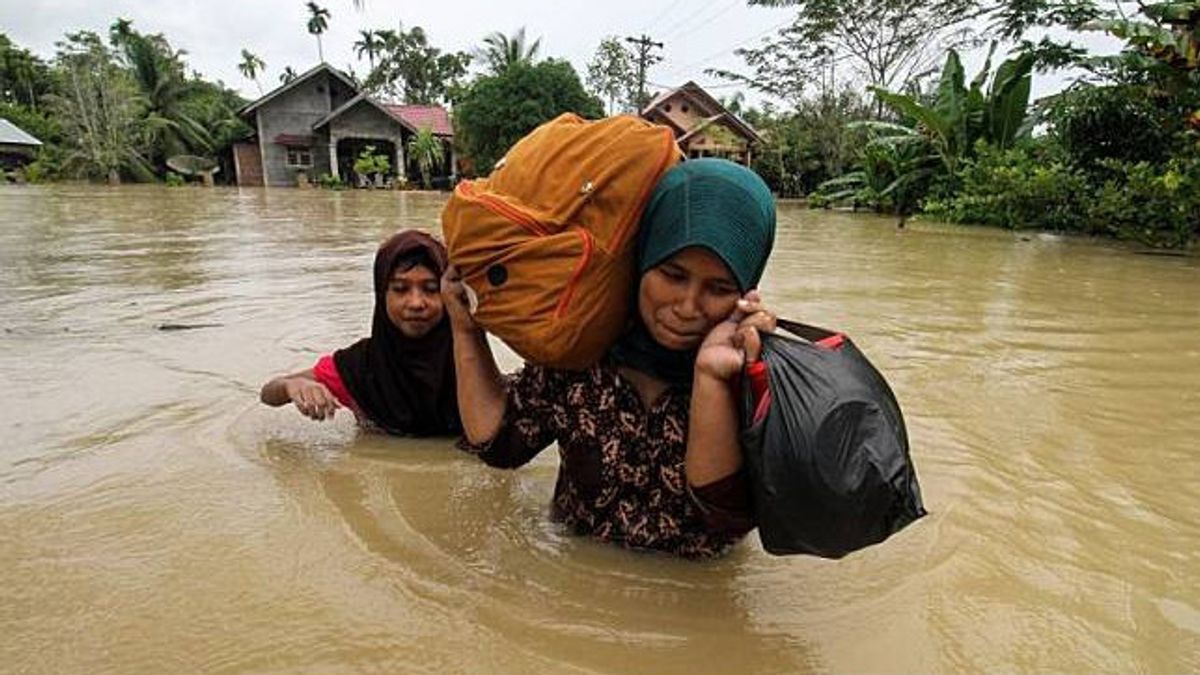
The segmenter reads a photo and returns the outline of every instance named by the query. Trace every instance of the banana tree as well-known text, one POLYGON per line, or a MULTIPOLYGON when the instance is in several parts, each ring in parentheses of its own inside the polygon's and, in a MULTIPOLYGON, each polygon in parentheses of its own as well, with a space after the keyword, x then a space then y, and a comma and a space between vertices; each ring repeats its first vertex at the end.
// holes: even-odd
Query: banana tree
POLYGON ((990 55, 982 70, 969 86, 965 83, 964 70, 957 52, 949 50, 933 102, 924 104, 916 95, 896 93, 879 87, 870 88, 877 97, 902 117, 913 121, 920 132, 929 140, 948 173, 955 174, 959 161, 971 153, 976 142, 981 139, 1001 148, 1007 148, 1029 131, 1025 122, 1030 93, 1034 56, 1027 53, 1006 61, 996 69, 989 88, 984 90, 990 71, 990 55))
POLYGON ((881 211, 888 207, 898 218, 897 226, 902 228, 907 218, 914 210, 929 181, 936 173, 940 159, 927 138, 912 128, 884 122, 868 121, 852 123, 850 127, 867 131, 872 137, 864 146, 859 169, 823 183, 817 188, 816 194, 819 199, 827 203, 853 202, 855 206, 866 203, 881 211))

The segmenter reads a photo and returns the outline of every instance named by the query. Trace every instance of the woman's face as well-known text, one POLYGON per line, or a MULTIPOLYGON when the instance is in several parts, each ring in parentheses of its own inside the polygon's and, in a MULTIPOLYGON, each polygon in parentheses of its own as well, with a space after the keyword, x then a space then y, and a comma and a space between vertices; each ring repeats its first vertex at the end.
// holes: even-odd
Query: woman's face
POLYGON ((675 350, 695 349, 715 325, 729 316, 741 295, 735 279, 725 263, 709 250, 697 247, 690 247, 681 250, 662 263, 646 272, 641 278, 638 297, 638 307, 640 315, 651 335, 662 346, 675 350))
POLYGON ((397 269, 392 275, 386 291, 386 309, 389 319, 404 336, 410 338, 418 338, 425 335, 436 326, 443 316, 444 309, 440 293, 440 277, 424 265, 415 265, 407 270, 397 269))

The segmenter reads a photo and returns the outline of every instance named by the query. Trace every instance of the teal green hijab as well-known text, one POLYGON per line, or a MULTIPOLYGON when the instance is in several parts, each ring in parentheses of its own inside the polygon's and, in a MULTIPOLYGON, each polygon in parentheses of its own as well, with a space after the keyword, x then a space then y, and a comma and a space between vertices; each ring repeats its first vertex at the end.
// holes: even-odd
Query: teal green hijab
MULTIPOLYGON (((637 254, 639 275, 643 275, 684 248, 698 246, 709 250, 726 264, 743 294, 758 285, 773 245, 776 223, 774 199, 765 182, 750 169, 726 160, 706 158, 686 161, 669 170, 658 182, 641 218, 637 254)), ((632 327, 609 352, 615 362, 647 373, 674 385, 691 386, 696 350, 676 351, 662 346, 653 339, 637 311, 637 289, 636 285, 632 327)))

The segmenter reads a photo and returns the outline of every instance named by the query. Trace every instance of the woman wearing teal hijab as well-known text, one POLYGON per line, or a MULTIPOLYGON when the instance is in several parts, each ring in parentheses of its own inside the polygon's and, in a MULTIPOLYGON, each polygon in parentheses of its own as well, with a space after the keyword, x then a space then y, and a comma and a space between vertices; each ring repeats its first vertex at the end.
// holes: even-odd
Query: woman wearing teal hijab
POLYGON ((471 319, 456 270, 449 268, 441 286, 453 330, 459 401, 465 433, 465 447, 493 466, 515 469, 557 440, 561 457, 551 516, 573 532, 636 549, 658 550, 696 559, 721 554, 754 526, 739 444, 736 387, 744 369, 761 378, 759 330, 773 331, 776 317, 762 307, 757 287, 774 241, 775 205, 767 185, 750 170, 725 160, 703 159, 683 162, 659 181, 641 219, 638 253, 639 275, 633 324, 604 360, 582 372, 529 365, 508 380, 500 374, 484 335, 471 319))

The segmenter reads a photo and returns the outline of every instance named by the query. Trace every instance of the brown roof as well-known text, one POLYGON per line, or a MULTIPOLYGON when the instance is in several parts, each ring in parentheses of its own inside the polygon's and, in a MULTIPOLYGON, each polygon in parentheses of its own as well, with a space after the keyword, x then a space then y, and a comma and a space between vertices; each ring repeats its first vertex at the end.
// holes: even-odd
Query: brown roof
POLYGON ((643 118, 656 124, 669 127, 674 133, 676 137, 683 135, 687 131, 659 109, 653 109, 643 115, 643 118))
POLYGON ((448 112, 440 106, 432 105, 406 105, 384 104, 388 112, 415 129, 430 128, 433 134, 440 136, 454 136, 453 129, 448 112))
POLYGON ((691 134, 702 127, 707 126, 718 117, 725 118, 733 129, 754 142, 762 142, 762 138, 757 131, 734 114, 728 112, 721 104, 699 85, 691 80, 678 88, 660 93, 641 111, 641 115, 648 119, 669 99, 677 93, 689 96, 694 101, 711 112, 710 116, 687 133, 691 134))

